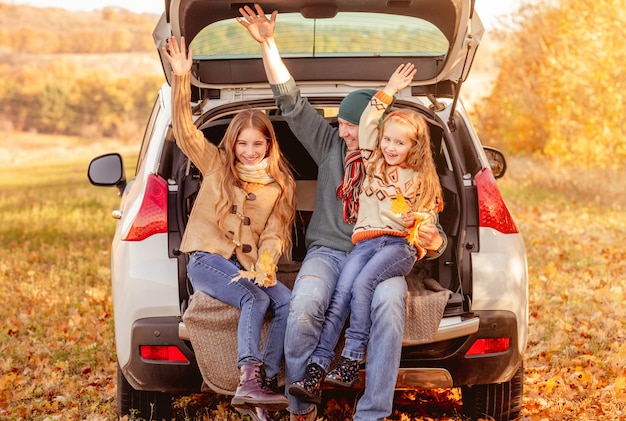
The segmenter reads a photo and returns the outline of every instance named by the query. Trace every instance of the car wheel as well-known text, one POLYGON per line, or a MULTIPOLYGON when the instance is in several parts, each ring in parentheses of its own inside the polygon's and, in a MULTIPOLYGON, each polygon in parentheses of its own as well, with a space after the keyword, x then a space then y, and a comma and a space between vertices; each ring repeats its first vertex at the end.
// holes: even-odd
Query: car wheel
POLYGON ((121 369, 118 364, 117 371, 117 412, 118 418, 128 415, 130 419, 163 420, 161 419, 172 420, 172 394, 163 392, 145 391, 135 390, 126 379, 121 369))
POLYGON ((518 417, 522 407, 523 383, 524 369, 522 363, 510 381, 498 384, 494 384, 467 386, 462 387, 462 393, 463 407, 465 414, 473 420, 490 417, 497 421, 506 421, 514 419, 518 417))

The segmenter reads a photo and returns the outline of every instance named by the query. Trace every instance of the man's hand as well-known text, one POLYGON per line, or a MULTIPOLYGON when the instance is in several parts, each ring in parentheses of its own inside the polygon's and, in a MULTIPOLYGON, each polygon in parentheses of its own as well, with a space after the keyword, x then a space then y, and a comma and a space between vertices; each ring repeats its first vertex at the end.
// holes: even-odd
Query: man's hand
POLYGON ((430 251, 435 251, 443 244, 443 240, 436 225, 429 221, 424 223, 419 227, 418 231, 419 241, 419 245, 430 251))
POLYGON ((255 4, 256 13, 248 5, 238 9, 242 16, 237 18, 237 21, 248 30, 251 35, 257 42, 262 43, 273 37, 275 28, 277 12, 276 10, 272 12, 270 20, 268 19, 260 5, 255 4))

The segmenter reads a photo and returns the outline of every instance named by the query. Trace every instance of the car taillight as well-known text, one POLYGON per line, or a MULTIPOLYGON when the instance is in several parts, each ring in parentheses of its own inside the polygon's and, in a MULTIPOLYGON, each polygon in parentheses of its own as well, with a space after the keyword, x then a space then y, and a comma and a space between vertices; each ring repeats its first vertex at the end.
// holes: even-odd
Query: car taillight
POLYGON ((505 234, 518 233, 519 231, 505 204, 497 186, 496 181, 490 169, 484 167, 475 177, 478 198, 479 218, 479 225, 482 227, 489 227, 505 234))
POLYGON ((510 347, 510 337, 501 337, 499 338, 487 338, 477 339, 471 347, 466 354, 467 356, 488 354, 506 352, 510 347))
POLYGON ((141 206, 138 213, 135 218, 129 231, 123 240, 128 241, 140 241, 158 233, 167 233, 168 188, 166 180, 156 175, 152 174, 149 176, 141 206))
POLYGON ((155 346, 142 345, 140 348, 141 357, 146 360, 153 361, 185 362, 189 362, 189 361, 182 352, 177 346, 155 346))

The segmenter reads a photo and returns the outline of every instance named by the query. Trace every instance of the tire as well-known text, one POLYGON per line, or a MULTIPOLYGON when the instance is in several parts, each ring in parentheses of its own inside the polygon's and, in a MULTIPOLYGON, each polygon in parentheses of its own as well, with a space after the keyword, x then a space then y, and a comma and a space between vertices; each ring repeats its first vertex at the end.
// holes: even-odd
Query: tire
POLYGON ((465 413, 472 421, 482 418, 491 417, 497 421, 506 421, 516 419, 521 412, 522 404, 524 368, 522 363, 510 381, 498 384, 494 384, 467 386, 462 386, 462 391, 463 409, 465 413))
POLYGON ((168 421, 172 419, 172 394, 163 392, 145 391, 136 390, 128 383, 118 363, 117 372, 117 413, 118 419, 126 415, 130 419, 144 419, 148 421, 155 420, 160 421, 164 419, 168 421))

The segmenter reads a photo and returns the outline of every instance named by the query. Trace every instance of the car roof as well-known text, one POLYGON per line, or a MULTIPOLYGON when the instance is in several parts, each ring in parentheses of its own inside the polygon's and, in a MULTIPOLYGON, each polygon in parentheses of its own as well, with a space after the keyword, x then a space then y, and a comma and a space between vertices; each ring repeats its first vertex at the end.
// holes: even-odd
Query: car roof
MULTIPOLYGON (((400 62, 413 62, 418 70, 412 86, 421 87, 427 92, 453 96, 458 95, 458 88, 467 76, 476 49, 484 31, 482 24, 474 12, 474 0, 326 0, 322 1, 302 0, 274 0, 260 3, 266 13, 278 10, 276 36, 278 45, 286 65, 300 85, 307 82, 384 83, 400 62), (372 51, 324 50, 321 41, 311 41, 312 47, 290 54, 283 40, 295 41, 307 39, 309 26, 313 37, 322 38, 324 28, 329 28, 326 37, 357 50, 359 44, 372 44, 372 51), (433 36, 411 36, 398 22, 405 22, 412 28, 428 24, 437 32, 438 44, 434 47, 433 36), (292 33, 279 40, 279 30, 290 25, 302 33, 292 33), (427 37, 433 44, 425 48, 424 41, 427 37), (341 40, 342 34, 350 34, 351 39, 341 40), (380 17, 373 25, 371 16, 380 17), (385 40, 386 44, 379 46, 376 42, 385 40), (343 30, 337 25, 347 25, 343 30)), ((241 7, 253 4, 224 0, 165 0, 165 11, 154 32, 154 39, 159 52, 171 35, 184 36, 189 44, 198 43, 204 37, 208 53, 195 55, 202 47, 194 45, 194 73, 191 84, 201 87, 212 87, 267 83, 258 46, 241 26, 234 21, 241 7), (231 25, 207 34, 203 32, 210 28, 216 28, 223 22, 231 25), (224 38, 223 49, 219 50, 219 38, 224 38), (250 44, 256 51, 246 50, 250 44)), ((171 72, 166 59, 162 56, 163 69, 169 82, 171 72)))

